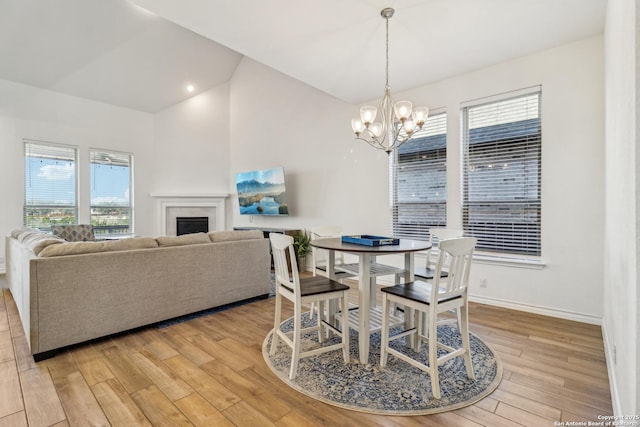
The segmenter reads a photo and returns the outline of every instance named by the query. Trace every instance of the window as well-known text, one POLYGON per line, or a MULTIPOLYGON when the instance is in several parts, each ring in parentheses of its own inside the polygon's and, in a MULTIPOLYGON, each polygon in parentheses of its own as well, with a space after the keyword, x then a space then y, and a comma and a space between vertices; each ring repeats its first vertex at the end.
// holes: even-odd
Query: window
POLYGON ((446 227, 446 132, 447 122, 445 113, 429 116, 424 126, 415 136, 392 153, 390 172, 392 217, 393 236, 420 239, 429 239, 428 229, 432 227, 446 227))
POLYGON ((95 236, 110 234, 125 234, 132 233, 132 220, 133 216, 132 207, 132 154, 91 149, 90 154, 90 197, 91 223, 94 227, 95 236))
POLYGON ((25 141, 25 192, 23 214, 23 224, 27 227, 49 231, 52 224, 75 224, 77 220, 78 209, 77 184, 77 148, 73 147, 43 142, 25 141))
POLYGON ((478 103, 463 108, 463 150, 464 154, 463 183, 463 223, 465 234, 478 238, 477 250, 507 254, 541 256, 541 143, 540 94, 539 87, 535 93, 531 92, 495 102, 478 103))

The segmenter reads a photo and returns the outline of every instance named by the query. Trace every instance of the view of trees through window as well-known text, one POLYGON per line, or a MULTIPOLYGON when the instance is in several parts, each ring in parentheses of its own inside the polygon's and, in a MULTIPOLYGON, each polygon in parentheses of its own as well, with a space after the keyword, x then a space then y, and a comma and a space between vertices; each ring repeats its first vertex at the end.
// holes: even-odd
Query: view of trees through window
POLYGON ((91 150, 90 154, 91 204, 91 223, 94 227, 95 235, 106 234, 119 234, 131 232, 131 154, 95 150, 91 150))

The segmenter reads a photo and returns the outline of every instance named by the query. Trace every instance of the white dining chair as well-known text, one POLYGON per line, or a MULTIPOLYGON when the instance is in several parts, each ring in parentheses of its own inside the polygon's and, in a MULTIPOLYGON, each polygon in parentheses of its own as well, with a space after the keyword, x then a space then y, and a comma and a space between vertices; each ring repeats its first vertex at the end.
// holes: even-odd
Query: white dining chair
MULTIPOLYGON (((313 247, 312 252, 312 268, 313 276, 320 275, 328 278, 328 251, 323 249, 313 247)), ((341 228, 338 226, 319 226, 310 228, 309 232, 312 241, 316 239, 325 238, 337 238, 342 236, 341 228)), ((334 271, 335 279, 343 284, 342 280, 350 277, 354 277, 354 275, 341 271, 334 271)), ((337 252, 335 255, 335 265, 339 265, 344 264, 344 257, 342 252, 337 252)), ((312 315, 316 307, 316 306, 313 302, 310 306, 310 312, 312 315)))
MULTIPOLYGON (((434 278, 435 266, 437 262, 439 253, 439 241, 461 237, 464 235, 464 231, 460 229, 450 228, 429 228, 429 240, 432 246, 429 250, 426 251, 426 261, 424 266, 416 267, 414 271, 414 276, 423 279, 430 279, 434 278)), ((440 273, 446 277, 447 272, 444 270, 440 273)))
POLYGON ((294 379, 297 373, 299 359, 317 355, 325 352, 342 349, 345 364, 349 362, 349 329, 348 324, 343 324, 341 330, 334 326, 334 320, 325 316, 324 302, 335 299, 339 300, 342 313, 348 313, 348 295, 349 287, 334 280, 320 276, 300 279, 293 244, 293 237, 277 233, 270 233, 269 236, 273 253, 276 285, 274 330, 270 350, 272 356, 275 352, 281 339, 292 349, 292 357, 289 378, 294 379), (282 305, 283 298, 292 302, 294 307, 294 327, 292 332, 285 332, 281 329, 282 305), (302 328, 302 304, 317 303, 319 307, 316 324, 310 327, 302 328), (310 350, 302 351, 302 334, 314 330, 318 330, 318 340, 320 345, 310 350), (341 342, 333 345, 324 345, 326 327, 341 337, 341 342), (291 267, 289 272, 287 258, 291 267))
MULTIPOLYGON (((318 274, 323 276, 328 277, 328 255, 327 250, 316 248, 312 248, 312 268, 314 277, 318 274)), ((338 226, 320 226, 310 228, 309 232, 312 240, 323 238, 337 238, 342 236, 341 228, 338 226)), ((339 252, 335 254, 335 264, 339 265, 344 263, 343 253, 339 252)), ((341 280, 346 277, 349 277, 347 273, 341 272, 336 272, 337 280, 341 280)))
MULTIPOLYGON (((464 231, 460 229, 452 228, 429 228, 429 241, 432 245, 431 248, 426 251, 426 260, 424 266, 416 267, 414 270, 414 275, 417 279, 424 280, 429 280, 433 279, 435 272, 435 266, 438 260, 439 254, 439 242, 443 240, 461 237, 463 237, 464 231)), ((440 324, 454 322, 457 320, 451 317, 455 315, 459 323, 460 321, 460 315, 459 310, 454 310, 454 313, 450 313, 439 320, 440 324)), ((446 277, 448 273, 445 266, 440 273, 441 277, 446 277)))
POLYGON ((437 399, 441 399, 438 371, 438 367, 453 358, 463 356, 467 375, 470 380, 475 378, 471 359, 468 323, 468 289, 469 275, 473 254, 477 239, 464 237, 440 241, 438 258, 433 279, 428 282, 419 281, 383 288, 383 313, 380 366, 383 370, 390 354, 430 374, 433 396, 437 399), (462 346, 456 349, 437 341, 438 314, 451 310, 460 310, 460 316, 457 325, 461 336, 462 346), (420 343, 425 339, 428 343, 428 365, 410 357, 411 351, 403 352, 390 346, 390 342, 403 337, 414 338, 414 352, 420 351, 420 343), (394 331, 394 335, 390 336, 390 322, 388 306, 391 302, 405 306, 405 316, 411 316, 408 329, 400 331, 394 331), (448 275, 444 278, 440 274, 444 267, 448 267, 448 275), (422 319, 425 315, 427 327, 424 331, 422 319), (446 353, 438 357, 438 349, 443 349, 446 353))

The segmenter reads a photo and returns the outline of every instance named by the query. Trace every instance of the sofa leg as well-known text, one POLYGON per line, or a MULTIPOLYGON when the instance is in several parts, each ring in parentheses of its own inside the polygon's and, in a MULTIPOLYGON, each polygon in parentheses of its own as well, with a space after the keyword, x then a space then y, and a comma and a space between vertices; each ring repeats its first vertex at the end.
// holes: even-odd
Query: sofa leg
POLYGON ((35 354, 33 354, 33 357, 35 362, 39 362, 53 357, 57 355, 58 349, 53 349, 55 350, 51 350, 35 354))

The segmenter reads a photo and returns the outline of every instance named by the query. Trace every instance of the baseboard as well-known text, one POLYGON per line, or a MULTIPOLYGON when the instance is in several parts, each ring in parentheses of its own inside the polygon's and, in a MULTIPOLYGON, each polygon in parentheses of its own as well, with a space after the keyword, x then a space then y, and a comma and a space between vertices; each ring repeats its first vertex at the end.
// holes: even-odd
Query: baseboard
POLYGON ((607 331, 606 322, 602 321, 602 331, 607 368, 609 380, 611 397, 612 402, 613 414, 619 416, 623 415, 621 406, 616 377, 613 368, 613 354, 609 353, 612 347, 609 335, 607 331))
POLYGON ((601 316, 597 316, 581 313, 533 305, 509 301, 493 298, 469 295, 469 301, 483 304, 496 306, 532 313, 569 320, 596 325, 602 325, 602 320, 601 316))
MULTIPOLYGON (((469 295, 469 301, 521 311, 537 314, 596 325, 602 325, 602 320, 601 316, 597 316, 581 313, 568 311, 533 305, 493 298, 471 295, 469 295)), ((377 283, 384 286, 389 286, 395 284, 390 280, 384 278, 377 283)))

